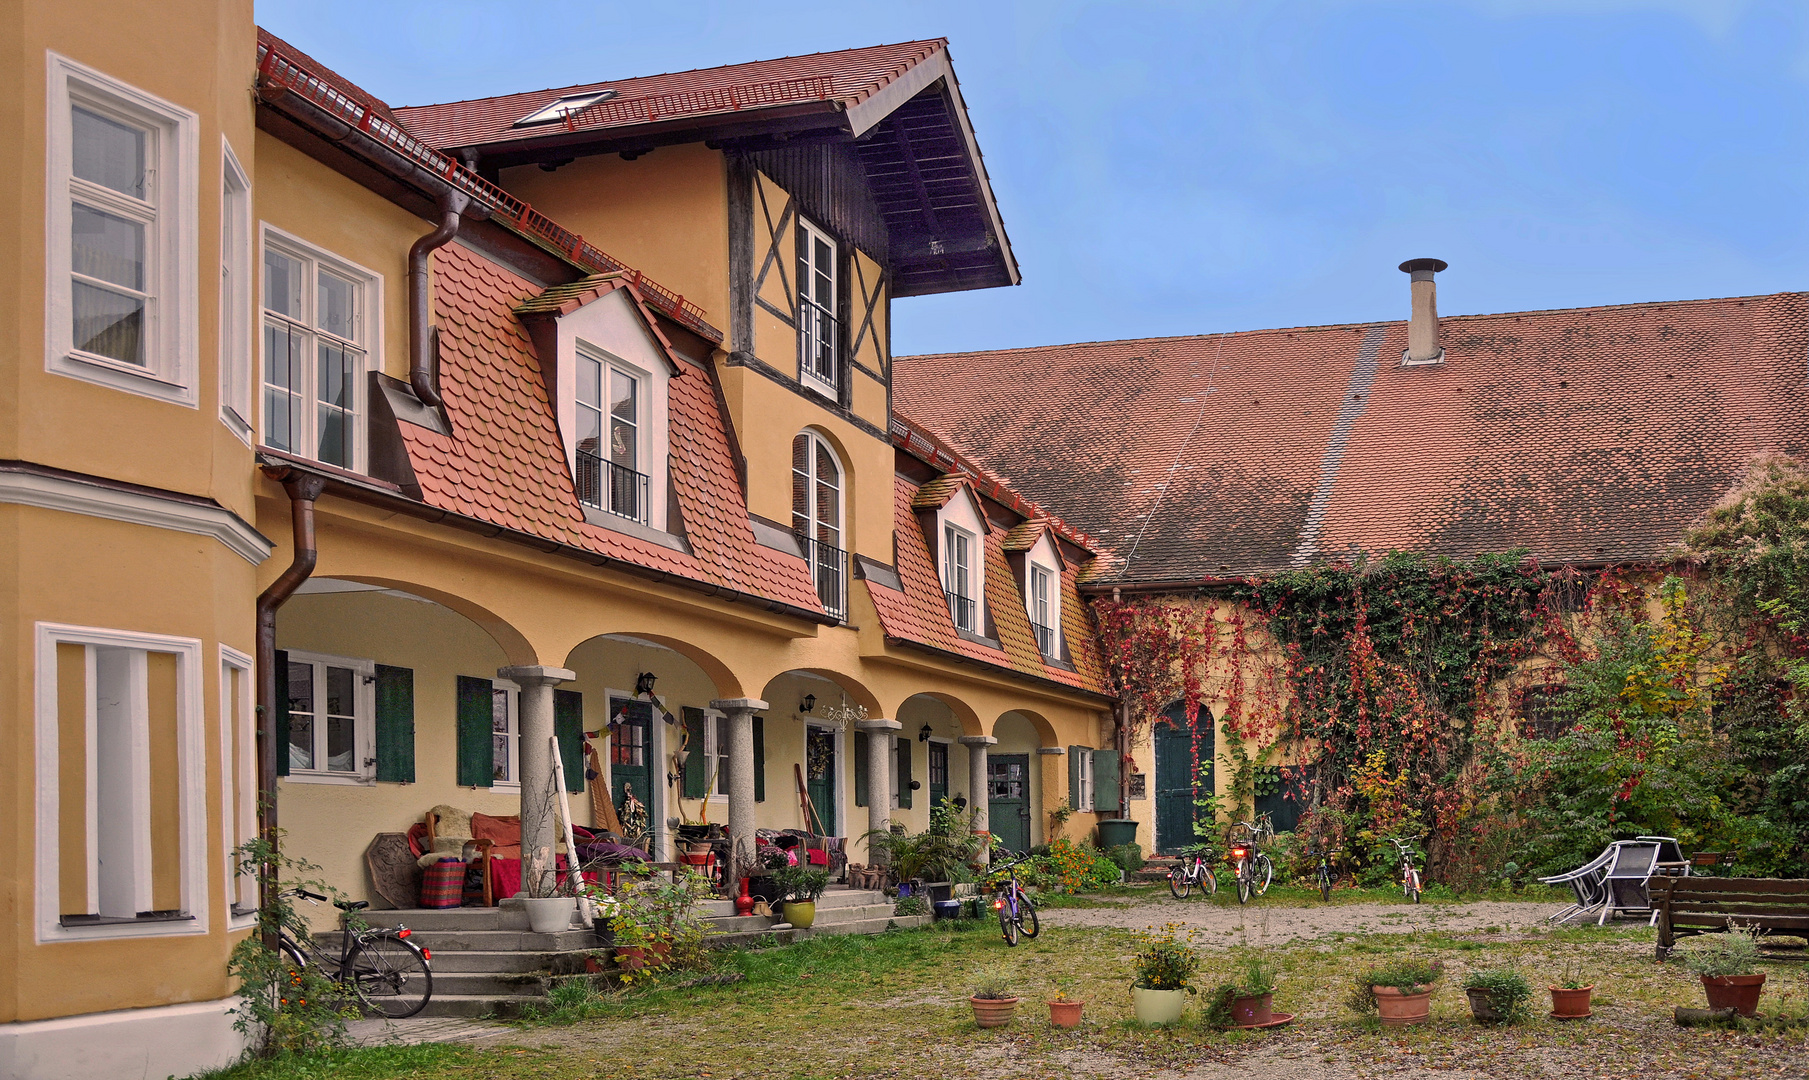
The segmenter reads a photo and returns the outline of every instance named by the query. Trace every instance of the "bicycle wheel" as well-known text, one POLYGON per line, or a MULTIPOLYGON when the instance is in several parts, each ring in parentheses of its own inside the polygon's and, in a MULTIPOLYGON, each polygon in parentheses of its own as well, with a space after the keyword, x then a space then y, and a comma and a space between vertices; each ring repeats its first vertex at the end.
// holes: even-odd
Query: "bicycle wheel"
POLYGON ((1013 947, 1018 943, 1019 929, 1018 921, 1011 911, 1011 904, 1009 899, 998 910, 998 915, 1001 932, 1008 947, 1013 947))
POLYGON ((1331 901, 1332 887, 1332 882, 1328 871, 1325 865, 1321 864, 1317 872, 1318 882, 1323 901, 1327 902, 1331 901))
POLYGON ((1241 861, 1237 866, 1235 872, 1237 893, 1240 904, 1247 904, 1251 897, 1253 889, 1249 866, 1241 861))
POLYGON ((1184 899, 1188 896, 1191 889, 1191 873, 1186 867, 1176 867, 1170 871, 1168 884, 1171 894, 1176 900, 1184 899))
POLYGON ((1198 866, 1200 877, 1200 887, 1203 894, 1209 896, 1215 896, 1218 885, 1215 868, 1202 863, 1198 866))
POLYGON ((420 948, 408 941, 389 935, 368 938, 359 944, 347 960, 342 976, 350 981, 355 992, 368 1009, 391 1019, 412 1017, 423 1009, 432 995, 432 971, 420 948))
POLYGON ((1023 937, 1033 939, 1037 937, 1040 932, 1040 923, 1034 903, 1029 897, 1021 897, 1019 912, 1019 928, 1023 937))
POLYGON ((1409 902, 1416 904, 1421 903, 1422 892, 1419 874, 1416 870, 1410 869, 1406 873, 1405 890, 1409 902))
POLYGON ((1268 856, 1259 854, 1256 859, 1256 865, 1254 873, 1253 889, 1257 896, 1264 896, 1273 879, 1273 868, 1272 863, 1268 856))

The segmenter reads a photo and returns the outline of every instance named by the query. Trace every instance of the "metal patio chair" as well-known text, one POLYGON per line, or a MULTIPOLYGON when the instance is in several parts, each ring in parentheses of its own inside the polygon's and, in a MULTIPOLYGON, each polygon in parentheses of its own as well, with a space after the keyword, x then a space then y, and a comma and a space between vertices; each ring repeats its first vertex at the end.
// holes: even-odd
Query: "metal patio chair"
POLYGON ((1635 840, 1613 844, 1614 856, 1603 879, 1605 898, 1601 905, 1597 925, 1604 925, 1607 919, 1624 913, 1649 915, 1649 921, 1655 923, 1657 914, 1650 904, 1649 882, 1658 861, 1661 844, 1655 841, 1635 840))
POLYGON ((1548 917, 1548 923, 1559 925, 1592 912, 1604 902, 1606 896, 1603 881, 1619 844, 1611 844, 1598 856, 1585 865, 1567 873, 1538 879, 1543 885, 1568 885, 1573 889, 1573 903, 1548 917))
POLYGON ((1692 861, 1682 853, 1680 843, 1676 838, 1664 836, 1635 836, 1635 841, 1646 841, 1659 843, 1659 849, 1653 872, 1654 876, 1690 876, 1692 861))

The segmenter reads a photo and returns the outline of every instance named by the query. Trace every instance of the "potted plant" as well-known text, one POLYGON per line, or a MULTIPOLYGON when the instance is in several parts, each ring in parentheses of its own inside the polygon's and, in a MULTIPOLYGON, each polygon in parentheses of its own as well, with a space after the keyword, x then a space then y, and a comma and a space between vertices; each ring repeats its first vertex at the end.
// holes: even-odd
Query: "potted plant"
POLYGON ((1678 952, 1684 967, 1700 977, 1711 1010, 1732 1008, 1739 1016, 1754 1017, 1767 975, 1757 972, 1758 952, 1755 929, 1739 927, 1730 923, 1727 932, 1715 936, 1714 940, 1678 952))
POLYGON ((1269 1024, 1273 1018, 1272 1009, 1272 995, 1278 980, 1278 971, 1259 953, 1251 953, 1245 960, 1243 972, 1230 1003, 1231 1015, 1236 1027, 1255 1027, 1269 1024))
POLYGON ((1003 969, 995 967, 984 970, 976 981, 970 1001, 977 1027, 984 1028, 1004 1026, 1011 1021, 1019 999, 1012 991, 1009 978, 1003 969))
POLYGON ((1515 1023, 1523 1021, 1528 1016, 1528 1002, 1532 994, 1532 987, 1526 978, 1517 972, 1504 969, 1485 969, 1469 972, 1462 984, 1472 1009, 1474 1019, 1480 1024, 1515 1023))
POLYGON ((755 856, 744 867, 750 897, 774 907, 784 900, 784 892, 773 874, 787 866, 785 853, 770 845, 763 845, 755 856))
POLYGON ((1358 976, 1357 999, 1367 996, 1383 1025, 1397 1027, 1426 1022, 1430 1016, 1430 999, 1434 984, 1442 975, 1442 966, 1435 962, 1409 958, 1371 969, 1358 976))
POLYGON ((788 867, 775 872, 774 878, 784 894, 783 919, 799 929, 807 929, 814 924, 815 903, 827 889, 829 882, 829 872, 805 866, 788 867))
POLYGON ((1187 994, 1191 992, 1190 981, 1199 966, 1199 958, 1181 924, 1169 923, 1160 930, 1151 930, 1141 936, 1142 946, 1134 959, 1135 978, 1131 991, 1135 1014, 1139 1023, 1147 1025, 1174 1023, 1181 1018, 1187 994))
POLYGON ((1550 1016, 1558 1020, 1585 1019, 1591 1017, 1590 1000, 1594 985, 1585 981, 1579 965, 1567 964, 1558 982, 1548 988, 1551 995, 1553 1006, 1550 1016))
POLYGON ((1048 1002, 1051 1026, 1058 1028, 1074 1028, 1079 1024, 1084 1006, 1084 1001, 1074 996, 1076 984, 1073 979, 1060 978, 1052 980, 1056 992, 1048 1002))

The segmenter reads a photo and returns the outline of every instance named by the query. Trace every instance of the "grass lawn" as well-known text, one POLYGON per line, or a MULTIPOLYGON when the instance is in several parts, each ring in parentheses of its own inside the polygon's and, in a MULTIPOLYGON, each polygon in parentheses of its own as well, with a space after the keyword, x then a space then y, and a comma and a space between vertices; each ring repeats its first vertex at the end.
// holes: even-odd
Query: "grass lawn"
MULTIPOLYGON (((1808 1027, 1765 1033, 1676 1028, 1672 1006, 1704 1004, 1699 982, 1679 967, 1652 962, 1653 932, 1643 927, 1544 931, 1529 909, 1517 924, 1448 931, 1423 928, 1431 915, 1461 916, 1467 904, 1381 910, 1371 930, 1316 932, 1267 949, 1284 972, 1274 1006, 1299 1018, 1269 1032, 1211 1032, 1199 1027, 1197 1006, 1173 1029, 1142 1029, 1132 1024, 1128 989, 1136 935, 1130 928, 1076 923, 1127 907, 1161 922, 1186 905, 1147 903, 1133 895, 1074 899, 1051 911, 1042 936, 1009 950, 990 923, 946 925, 869 937, 820 938, 791 947, 720 954, 718 971, 742 975, 737 983, 682 989, 655 987, 590 998, 542 1021, 522 1024, 508 1045, 373 1048, 242 1066, 220 1080, 601 1077, 775 1078, 900 1077, 1062 1078, 1173 1075, 1321 1078, 1352 1076, 1729 1078, 1809 1076, 1808 1027), (1440 959, 1447 972, 1433 999, 1433 1023, 1404 1032, 1384 1031, 1342 1007, 1355 972, 1405 953, 1440 959), (1538 987, 1538 1020, 1513 1028, 1485 1029, 1473 1024, 1459 983, 1469 969, 1514 965, 1538 987), (1023 998, 1011 1027, 976 1029, 965 996, 979 972, 1003 964, 1023 998), (1546 1019, 1546 986, 1570 964, 1596 984, 1594 1019, 1566 1024, 1546 1019), (1044 1004, 1055 978, 1074 979, 1088 1007, 1081 1029, 1052 1030, 1044 1004)), ((1809 974, 1802 965, 1771 964, 1761 1012, 1802 1017, 1809 1011, 1809 974)), ((1274 890, 1248 913, 1273 928, 1335 913, 1274 890)), ((1242 944, 1209 940, 1198 984, 1208 988, 1231 976, 1242 944)), ((1202 917, 1244 917, 1196 899, 1202 917)))

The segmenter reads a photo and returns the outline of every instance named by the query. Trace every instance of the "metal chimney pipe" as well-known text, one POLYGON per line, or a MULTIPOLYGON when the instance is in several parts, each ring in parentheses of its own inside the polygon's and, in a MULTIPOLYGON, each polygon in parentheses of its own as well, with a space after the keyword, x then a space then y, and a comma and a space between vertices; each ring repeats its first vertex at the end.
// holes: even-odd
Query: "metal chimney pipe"
POLYGON ((1443 361, 1443 350, 1440 346, 1439 339, 1435 275, 1447 268, 1448 264, 1442 260, 1430 258, 1411 259, 1400 264, 1399 269, 1409 274, 1411 283, 1411 315, 1408 331, 1408 347, 1402 358, 1403 364, 1424 364, 1437 363, 1443 361))

